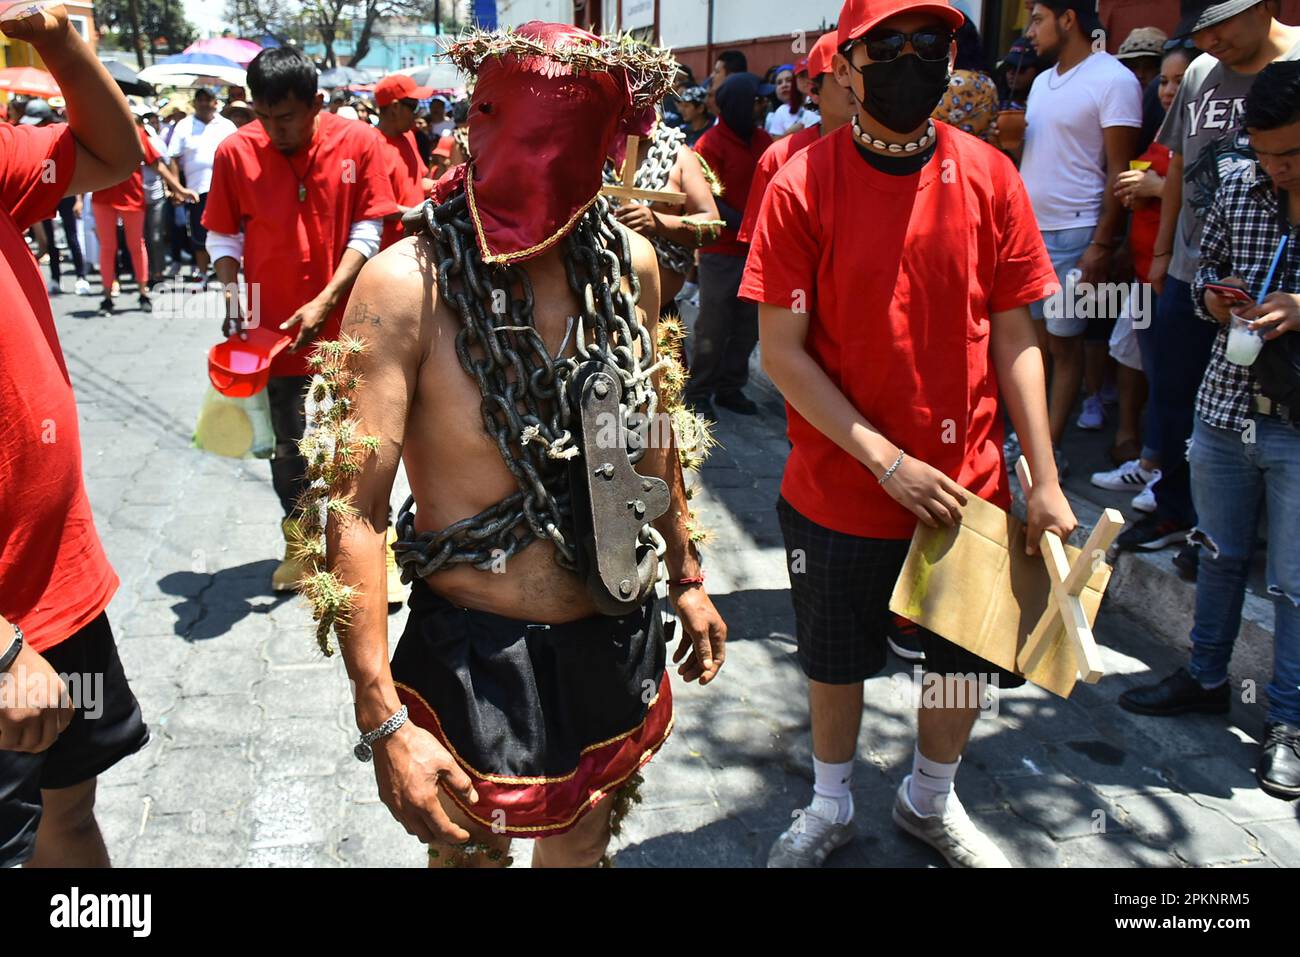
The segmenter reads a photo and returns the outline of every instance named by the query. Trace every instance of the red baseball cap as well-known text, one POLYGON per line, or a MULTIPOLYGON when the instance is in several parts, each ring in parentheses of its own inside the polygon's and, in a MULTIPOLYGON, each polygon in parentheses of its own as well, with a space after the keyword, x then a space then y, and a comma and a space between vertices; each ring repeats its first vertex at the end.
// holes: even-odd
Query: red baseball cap
POLYGON ((375 85, 374 90, 376 106, 383 107, 402 99, 410 99, 423 100, 432 97, 434 93, 434 87, 419 87, 410 75, 398 73, 386 76, 375 85))
POLYGON ((832 59, 838 48, 838 34, 834 32, 829 32, 822 35, 814 45, 807 59, 808 67, 808 75, 813 79, 819 76, 833 71, 832 59))
POLYGON ((846 0, 840 14, 836 47, 841 49, 852 41, 859 39, 884 21, 904 13, 921 13, 936 16, 955 30, 961 27, 964 21, 962 12, 943 0, 846 0))
POLYGON ((455 143, 454 135, 447 133, 441 136, 436 146, 432 151, 433 154, 442 156, 450 159, 455 143))

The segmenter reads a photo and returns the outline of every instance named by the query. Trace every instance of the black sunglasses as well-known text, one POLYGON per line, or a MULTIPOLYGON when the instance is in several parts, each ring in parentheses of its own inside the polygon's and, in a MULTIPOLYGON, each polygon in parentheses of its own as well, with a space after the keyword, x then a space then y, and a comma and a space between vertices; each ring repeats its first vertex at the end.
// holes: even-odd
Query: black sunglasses
POLYGON ((401 98, 398 102, 402 105, 413 111, 417 111, 419 106, 419 101, 413 98, 401 98))
POLYGON ((931 62, 946 59, 954 36, 953 31, 936 28, 926 28, 909 34, 893 29, 874 30, 862 38, 869 58, 875 62, 888 62, 898 58, 909 41, 915 53, 920 59, 931 62))

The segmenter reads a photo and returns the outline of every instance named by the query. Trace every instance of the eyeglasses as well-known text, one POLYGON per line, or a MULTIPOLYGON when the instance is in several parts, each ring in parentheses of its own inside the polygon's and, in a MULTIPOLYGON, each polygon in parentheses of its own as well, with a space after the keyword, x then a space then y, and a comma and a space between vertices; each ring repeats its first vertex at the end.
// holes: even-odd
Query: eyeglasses
POLYGON ((935 28, 928 28, 908 34, 894 29, 875 30, 865 36, 862 41, 871 60, 875 62, 887 62, 897 59, 910 40, 913 50, 920 59, 931 62, 946 59, 954 37, 953 31, 935 28))
POLYGON ((1165 42, 1162 47, 1162 53, 1167 54, 1173 51, 1181 48, 1191 50, 1197 49, 1195 42, 1189 37, 1178 39, 1172 39, 1165 42))

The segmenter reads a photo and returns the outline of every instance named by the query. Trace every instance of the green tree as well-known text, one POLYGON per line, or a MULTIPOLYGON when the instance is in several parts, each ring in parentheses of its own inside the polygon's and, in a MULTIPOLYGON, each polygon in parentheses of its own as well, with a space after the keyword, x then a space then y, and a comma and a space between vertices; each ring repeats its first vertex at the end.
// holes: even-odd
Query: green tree
POLYGON ((180 52, 196 38, 196 30, 185 16, 182 0, 95 0, 94 6, 96 25, 107 48, 136 50, 140 68, 146 66, 144 51, 151 50, 155 56, 164 56, 180 52))

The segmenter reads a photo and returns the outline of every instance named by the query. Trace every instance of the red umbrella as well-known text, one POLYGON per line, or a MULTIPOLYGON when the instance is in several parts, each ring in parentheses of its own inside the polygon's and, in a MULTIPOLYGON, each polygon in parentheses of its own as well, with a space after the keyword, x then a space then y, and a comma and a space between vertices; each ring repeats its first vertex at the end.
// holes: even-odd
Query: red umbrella
POLYGON ((62 94, 57 84, 48 72, 32 67, 9 67, 0 69, 0 91, 46 98, 62 94))

